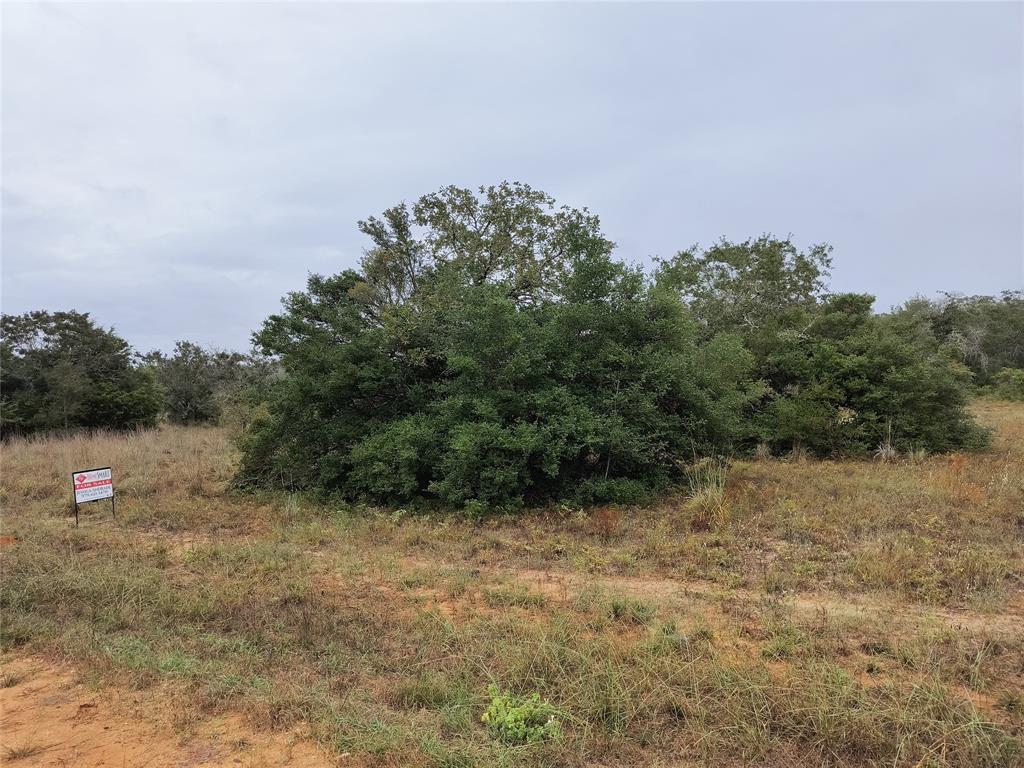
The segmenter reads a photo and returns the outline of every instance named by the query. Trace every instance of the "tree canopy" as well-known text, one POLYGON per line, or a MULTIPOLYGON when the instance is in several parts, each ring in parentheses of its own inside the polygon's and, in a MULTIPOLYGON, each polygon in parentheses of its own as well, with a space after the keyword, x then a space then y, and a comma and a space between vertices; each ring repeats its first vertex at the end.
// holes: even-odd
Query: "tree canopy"
POLYGON ((777 452, 801 447, 820 454, 869 452, 885 441, 901 449, 947 450, 984 444, 984 436, 965 411, 969 373, 920 325, 888 322, 871 313, 872 297, 826 293, 831 250, 824 244, 805 251, 771 236, 681 252, 650 274, 612 258, 613 245, 590 212, 568 208, 526 185, 506 183, 476 191, 448 187, 359 223, 370 242, 359 269, 309 279, 307 290, 287 295, 282 312, 269 318, 254 339, 263 353, 278 358, 285 374, 271 390, 268 416, 256 423, 244 441, 241 485, 306 488, 385 503, 431 500, 456 506, 513 506, 550 499, 619 500, 640 498, 681 479, 684 467, 698 457, 766 445, 777 452))
POLYGON ((619 261, 595 214, 563 205, 523 183, 506 183, 472 190, 449 186, 357 223, 368 243, 358 267, 330 276, 312 275, 254 335, 255 354, 223 353, 180 340, 170 354, 153 352, 141 359, 119 336, 74 311, 3 316, 0 343, 0 422, 5 434, 55 428, 147 426, 163 416, 176 423, 228 422, 242 432, 239 486, 301 489, 386 504, 438 504, 472 509, 509 508, 557 499, 581 502, 639 500, 684 479, 691 464, 713 454, 805 451, 819 456, 968 449, 984 446, 987 437, 968 414, 967 403, 978 383, 1006 397, 1024 397, 1024 294, 913 300, 890 314, 874 314, 872 296, 829 293, 831 248, 823 243, 806 249, 772 235, 689 248, 647 270, 619 261))
POLYGON ((426 497, 457 505, 516 505, 548 498, 635 499, 678 478, 685 458, 725 449, 743 433, 742 408, 760 392, 749 378, 751 359, 737 339, 721 335, 699 345, 700 331, 675 294, 653 284, 641 272, 611 259, 612 244, 602 235, 596 216, 556 205, 550 198, 522 184, 505 184, 478 192, 449 188, 361 223, 372 242, 360 271, 310 279, 307 291, 287 296, 283 313, 270 317, 255 339, 262 351, 279 357, 286 375, 271 397, 269 418, 256 426, 248 438, 240 478, 246 484, 282 484, 331 490, 349 497, 400 503, 426 497))
POLYGON ((80 427, 97 427, 121 429, 153 425, 160 411, 161 393, 151 372, 139 366, 137 357, 125 340, 108 330, 99 327, 84 313, 35 311, 19 315, 3 315, 0 321, 0 423, 5 433, 80 427))

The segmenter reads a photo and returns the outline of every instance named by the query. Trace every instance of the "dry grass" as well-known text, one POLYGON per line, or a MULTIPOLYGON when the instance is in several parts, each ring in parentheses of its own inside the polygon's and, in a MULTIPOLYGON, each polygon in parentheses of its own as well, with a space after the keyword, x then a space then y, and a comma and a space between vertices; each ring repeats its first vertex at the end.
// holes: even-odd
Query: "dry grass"
POLYGON ((2 535, 16 537, 0 548, 3 647, 61 654, 91 671, 95 679, 146 688, 146 696, 180 703, 177 727, 214 712, 241 711, 258 727, 287 727, 303 721, 323 744, 369 765, 683 765, 1013 766, 1021 764, 1024 627, 1024 405, 984 401, 977 410, 999 435, 993 451, 977 455, 899 457, 874 462, 739 460, 724 475, 654 509, 550 510, 477 522, 442 516, 409 516, 384 510, 325 507, 294 496, 237 497, 226 490, 235 460, 222 430, 167 428, 135 435, 11 441, 2 447, 2 535), (559 711, 565 735, 555 741, 514 748, 495 742, 480 721, 490 683, 517 693, 539 693, 559 711), (112 522, 101 504, 91 505, 78 530, 68 520, 71 470, 112 464, 120 517, 112 522))
POLYGON ((8 746, 4 747, 4 757, 6 761, 11 762, 29 758, 37 755, 48 749, 44 745, 32 744, 23 744, 16 746, 8 746))

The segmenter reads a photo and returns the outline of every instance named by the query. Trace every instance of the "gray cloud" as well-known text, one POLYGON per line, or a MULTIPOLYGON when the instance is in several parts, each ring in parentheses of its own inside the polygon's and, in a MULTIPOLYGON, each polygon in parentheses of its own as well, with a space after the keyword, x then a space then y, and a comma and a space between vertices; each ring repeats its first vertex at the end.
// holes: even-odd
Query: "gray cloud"
POLYGON ((624 5, 180 4, 11 5, 3 8, 3 311, 76 307, 115 327, 140 348, 169 347, 177 337, 239 348, 286 291, 301 288, 309 271, 333 272, 355 264, 364 245, 355 221, 450 182, 469 186, 517 178, 598 213, 624 259, 641 260, 719 238, 791 232, 802 245, 826 240, 836 246, 835 288, 875 293, 882 309, 921 291, 991 292, 1024 286, 1022 12, 1021 4, 707 4, 624 5))

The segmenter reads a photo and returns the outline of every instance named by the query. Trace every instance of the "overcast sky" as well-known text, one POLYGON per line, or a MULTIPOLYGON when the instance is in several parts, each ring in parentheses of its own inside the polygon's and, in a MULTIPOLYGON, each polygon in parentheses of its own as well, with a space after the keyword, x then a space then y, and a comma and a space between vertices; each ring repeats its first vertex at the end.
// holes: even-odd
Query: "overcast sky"
POLYGON ((286 4, 5 4, 2 9, 3 311, 75 308, 118 330, 141 351, 171 346, 179 337, 226 348, 248 348, 250 332, 313 272, 333 273, 356 264, 366 244, 355 221, 449 183, 470 186, 518 179, 598 214, 622 258, 636 262, 716 239, 791 233, 801 246, 826 240, 835 247, 834 289, 874 293, 882 310, 920 292, 991 293, 1024 286, 1022 3, 418 5, 286 4))

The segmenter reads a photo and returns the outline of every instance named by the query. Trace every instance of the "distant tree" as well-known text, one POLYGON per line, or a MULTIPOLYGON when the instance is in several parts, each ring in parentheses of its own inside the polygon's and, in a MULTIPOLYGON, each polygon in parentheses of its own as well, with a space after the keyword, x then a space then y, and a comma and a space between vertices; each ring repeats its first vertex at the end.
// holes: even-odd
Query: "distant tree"
POLYGON ((164 413, 171 422, 181 424, 218 422, 226 410, 236 416, 241 417, 240 407, 252 399, 260 399, 267 378, 272 375, 273 364, 266 359, 236 352, 205 349, 192 342, 178 340, 170 356, 156 350, 145 357, 146 363, 152 367, 164 393, 164 413))
POLYGON ((766 395, 755 407, 749 436, 780 450, 801 446, 821 455, 836 453, 866 453, 888 440, 903 448, 917 447, 940 451, 983 445, 985 437, 966 412, 970 374, 940 349, 931 329, 932 308, 916 304, 897 319, 882 320, 871 313, 872 296, 852 295, 831 296, 826 292, 831 248, 822 244, 801 252, 789 241, 764 237, 736 244, 724 241, 705 251, 687 250, 660 264, 658 282, 677 291, 707 332, 737 334, 754 357, 757 377, 766 385, 766 395))
POLYGON ((5 433, 80 427, 98 427, 120 429, 154 425, 160 409, 161 392, 152 374, 139 366, 136 356, 127 343, 112 331, 100 328, 84 313, 35 311, 15 316, 4 314, 0 320, 0 423, 5 433))
POLYGON ((165 413, 170 421, 181 424, 214 421, 219 411, 215 398, 216 370, 214 355, 195 344, 185 341, 177 341, 172 355, 166 356, 159 352, 150 353, 145 361, 152 365, 163 390, 165 413))
POLYGON ((926 320, 934 337, 955 351, 958 357, 970 367, 978 384, 988 384, 996 372, 1003 368, 1024 368, 1024 291, 1004 291, 998 296, 963 296, 947 293, 938 301, 919 298, 905 304, 893 314, 904 319, 910 316, 926 320))

